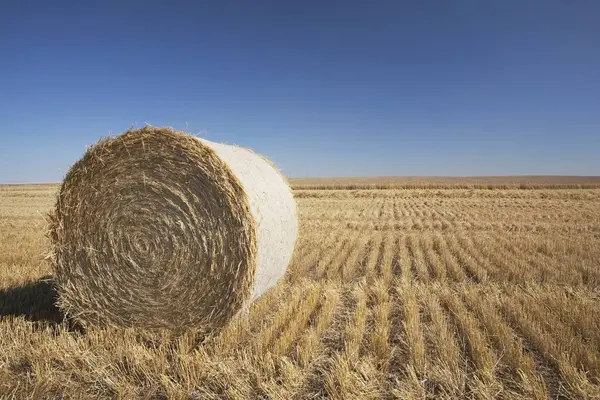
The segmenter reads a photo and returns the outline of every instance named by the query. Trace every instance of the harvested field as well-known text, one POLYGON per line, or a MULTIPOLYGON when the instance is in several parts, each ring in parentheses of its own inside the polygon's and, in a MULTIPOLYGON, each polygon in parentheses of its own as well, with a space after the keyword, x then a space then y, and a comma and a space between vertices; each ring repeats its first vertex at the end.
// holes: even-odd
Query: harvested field
POLYGON ((226 326, 218 335, 204 340, 193 330, 173 339, 168 333, 150 333, 134 329, 74 329, 52 305, 51 266, 43 259, 48 248, 44 215, 53 208, 56 185, 0 186, 0 397, 97 398, 299 398, 372 399, 387 398, 600 398, 600 189, 569 186, 584 184, 570 182, 556 188, 531 187, 527 190, 510 187, 478 188, 467 182, 464 190, 448 185, 437 188, 354 190, 302 189, 293 181, 301 231, 291 266, 284 280, 251 306, 249 314, 226 326))

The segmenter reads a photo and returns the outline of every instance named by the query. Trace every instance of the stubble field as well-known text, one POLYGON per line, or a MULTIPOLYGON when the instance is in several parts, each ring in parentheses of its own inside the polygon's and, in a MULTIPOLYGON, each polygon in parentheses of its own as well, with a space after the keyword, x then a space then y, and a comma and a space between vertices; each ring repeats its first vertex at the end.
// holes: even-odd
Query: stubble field
POLYGON ((300 181, 295 190, 300 221, 300 234, 293 261, 284 280, 253 305, 248 316, 235 320, 215 337, 203 338, 191 331, 174 338, 167 332, 152 333, 133 330, 76 329, 53 306, 51 268, 43 258, 48 249, 44 216, 52 207, 57 186, 0 186, 0 397, 97 398, 286 398, 382 399, 386 398, 600 398, 600 188, 510 188, 460 188, 456 187, 330 190, 300 181))

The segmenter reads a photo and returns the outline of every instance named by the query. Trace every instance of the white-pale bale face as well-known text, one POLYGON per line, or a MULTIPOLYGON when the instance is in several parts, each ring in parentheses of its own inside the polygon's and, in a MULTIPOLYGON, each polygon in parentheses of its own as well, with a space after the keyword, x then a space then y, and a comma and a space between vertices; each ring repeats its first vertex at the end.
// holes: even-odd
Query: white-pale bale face
POLYGON ((216 143, 203 139, 199 139, 206 145, 213 149, 217 154, 231 169, 241 183, 247 195, 253 217, 255 218, 257 230, 256 234, 258 250, 257 255, 257 268, 251 297, 248 304, 257 299, 280 280, 284 276, 292 256, 298 232, 298 225, 296 211, 296 205, 292 192, 283 176, 277 171, 276 167, 259 155, 247 149, 238 146, 216 143))

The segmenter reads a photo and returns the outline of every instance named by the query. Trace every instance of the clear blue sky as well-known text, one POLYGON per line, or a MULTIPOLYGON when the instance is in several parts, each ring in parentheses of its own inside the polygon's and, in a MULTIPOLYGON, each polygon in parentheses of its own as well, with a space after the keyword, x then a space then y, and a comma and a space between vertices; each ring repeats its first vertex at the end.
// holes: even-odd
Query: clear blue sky
POLYGON ((287 176, 600 174, 600 1, 331 1, 124 1, 7 1, 0 4, 0 182, 59 181, 72 163, 99 137, 122 132, 133 124, 167 125, 205 135, 208 139, 246 145, 274 160, 287 176))

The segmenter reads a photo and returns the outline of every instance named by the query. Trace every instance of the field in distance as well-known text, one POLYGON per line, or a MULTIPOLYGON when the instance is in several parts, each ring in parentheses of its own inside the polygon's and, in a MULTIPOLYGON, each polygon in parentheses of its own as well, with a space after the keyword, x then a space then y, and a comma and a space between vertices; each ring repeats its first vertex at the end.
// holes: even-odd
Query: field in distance
POLYGON ((416 188, 445 189, 450 188, 461 189, 503 189, 518 188, 522 189, 547 188, 600 188, 600 176, 475 176, 469 177, 399 176, 381 177, 353 177, 331 178, 291 178, 290 183, 294 188, 301 189, 355 189, 402 188, 407 189, 416 188))
POLYGON ((499 183, 490 190, 468 181, 407 188, 356 189, 362 185, 378 185, 382 182, 352 182, 336 180, 314 189, 315 181, 292 180, 300 219, 300 235, 292 263, 284 280, 253 305, 249 314, 229 324, 220 334, 202 341, 192 330, 177 338, 135 330, 74 330, 53 305, 51 269, 43 257, 48 250, 44 216, 53 206, 57 185, 0 186, 0 396, 64 398, 248 398, 298 399, 315 398, 354 399, 406 398, 600 398, 600 181, 558 182, 558 188, 535 179, 529 182, 528 190, 516 188, 524 182, 499 183), (337 190, 340 183, 355 190, 337 190))

